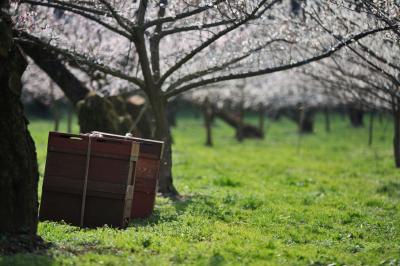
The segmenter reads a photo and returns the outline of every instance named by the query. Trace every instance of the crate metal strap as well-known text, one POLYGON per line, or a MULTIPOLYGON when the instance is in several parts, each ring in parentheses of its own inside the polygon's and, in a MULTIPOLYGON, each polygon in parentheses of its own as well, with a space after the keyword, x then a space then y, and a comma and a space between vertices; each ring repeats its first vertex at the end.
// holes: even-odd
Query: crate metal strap
POLYGON ((140 144, 137 142, 132 141, 131 144, 131 149, 129 163, 129 167, 127 183, 127 187, 125 197, 125 202, 123 220, 123 224, 124 226, 128 225, 131 215, 132 202, 133 198, 136 173, 137 166, 133 167, 133 164, 137 162, 140 148, 140 144))
POLYGON ((83 226, 85 211, 86 202, 87 188, 88 179, 90 162, 91 152, 91 143, 92 137, 91 133, 88 137, 88 145, 86 159, 86 164, 84 180, 83 191, 82 201, 80 217, 80 227, 84 227, 83 226))

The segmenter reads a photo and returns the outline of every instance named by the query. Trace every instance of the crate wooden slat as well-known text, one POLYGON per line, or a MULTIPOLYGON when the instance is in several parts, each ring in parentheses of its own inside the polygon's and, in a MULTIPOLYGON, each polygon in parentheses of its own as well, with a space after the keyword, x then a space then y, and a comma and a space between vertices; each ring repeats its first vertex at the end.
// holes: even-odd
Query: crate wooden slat
POLYGON ((79 135, 49 132, 48 148, 39 217, 42 220, 59 221, 63 220, 69 224, 86 227, 95 227, 105 225, 116 227, 125 227, 129 221, 132 207, 134 174, 137 166, 137 154, 133 157, 132 151, 138 151, 140 144, 129 140, 101 137, 94 135, 79 135), (83 222, 81 224, 82 202, 84 202, 83 209, 83 222), (86 190, 84 194, 86 172, 87 173, 86 190))
POLYGON ((146 218, 152 214, 154 207, 159 174, 160 163, 163 153, 163 142, 152 140, 118 135, 95 131, 91 133, 102 135, 106 137, 139 142, 140 146, 139 158, 136 164, 136 170, 134 191, 132 211, 131 218, 146 218))

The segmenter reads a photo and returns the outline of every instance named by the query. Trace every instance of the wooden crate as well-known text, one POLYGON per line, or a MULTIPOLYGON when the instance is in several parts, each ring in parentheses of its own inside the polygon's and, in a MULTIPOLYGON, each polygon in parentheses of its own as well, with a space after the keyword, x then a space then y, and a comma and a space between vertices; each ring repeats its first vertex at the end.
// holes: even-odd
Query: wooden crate
POLYGON ((102 226, 106 224, 113 227, 125 227, 129 222, 131 217, 135 178, 140 144, 136 141, 112 138, 94 135, 78 135, 49 132, 48 149, 39 216, 40 220, 63 221, 73 225, 84 227, 93 227, 102 226))
POLYGON ((144 218, 149 216, 152 214, 154 207, 159 175, 160 162, 163 154, 163 142, 152 140, 112 134, 94 131, 93 134, 100 135, 111 138, 127 140, 140 143, 140 148, 139 157, 136 166, 135 184, 134 187, 133 203, 131 215, 132 218, 144 218))

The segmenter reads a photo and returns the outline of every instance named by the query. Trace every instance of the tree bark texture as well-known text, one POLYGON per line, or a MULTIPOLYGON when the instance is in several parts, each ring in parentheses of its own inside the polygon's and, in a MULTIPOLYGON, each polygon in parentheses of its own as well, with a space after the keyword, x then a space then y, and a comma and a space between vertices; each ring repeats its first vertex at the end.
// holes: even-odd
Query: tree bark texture
POLYGON ((11 18, 2 11, 8 8, 7 1, 0 1, 0 148, 1 146, 0 156, 0 235, 18 235, 25 234, 35 236, 37 231, 38 197, 37 199, 38 171, 37 160, 35 146, 27 127, 28 123, 24 115, 22 104, 20 100, 21 88, 21 77, 26 67, 27 63, 20 50, 13 42, 11 28, 11 18))
POLYGON ((160 96, 156 96, 150 98, 152 108, 155 120, 156 125, 155 136, 156 139, 164 142, 164 146, 163 157, 161 161, 160 170, 160 176, 158 186, 158 191, 166 196, 174 196, 178 195, 178 192, 174 186, 173 182, 172 173, 172 141, 170 128, 166 110, 167 106, 166 100, 160 96))

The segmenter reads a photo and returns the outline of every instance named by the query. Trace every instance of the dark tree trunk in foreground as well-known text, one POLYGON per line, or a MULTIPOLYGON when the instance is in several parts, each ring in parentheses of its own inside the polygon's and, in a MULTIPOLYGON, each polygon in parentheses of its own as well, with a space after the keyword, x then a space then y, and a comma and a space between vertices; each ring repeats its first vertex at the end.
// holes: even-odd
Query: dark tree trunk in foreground
POLYGON ((206 141, 205 145, 210 147, 213 146, 212 135, 212 120, 213 112, 212 108, 208 99, 206 99, 204 103, 203 109, 204 119, 204 123, 206 131, 206 141))
POLYGON ((13 43, 11 29, 11 19, 2 12, 8 9, 7 1, 0 0, 0 145, 1 149, 0 154, 0 235, 36 235, 38 219, 37 220, 38 204, 37 194, 38 176, 38 171, 36 153, 34 143, 27 128, 27 121, 24 115, 22 105, 20 101, 21 85, 20 79, 25 69, 27 64, 18 47, 13 43))
POLYGON ((350 117, 351 126, 355 128, 363 127, 364 125, 364 120, 363 122, 364 115, 364 111, 356 107, 349 107, 348 109, 349 119, 350 117))

